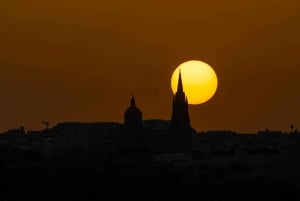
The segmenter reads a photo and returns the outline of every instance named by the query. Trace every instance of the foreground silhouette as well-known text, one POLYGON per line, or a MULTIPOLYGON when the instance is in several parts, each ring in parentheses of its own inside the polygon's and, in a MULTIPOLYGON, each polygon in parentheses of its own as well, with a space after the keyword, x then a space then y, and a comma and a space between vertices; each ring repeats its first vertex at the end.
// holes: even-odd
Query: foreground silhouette
POLYGON ((86 200, 90 199, 131 200, 154 200, 158 198, 172 200, 192 200, 205 197, 211 200, 251 200, 255 199, 264 200, 285 200, 299 191, 300 183, 299 177, 300 173, 300 134, 296 132, 286 134, 268 131, 250 135, 241 135, 226 131, 213 131, 205 133, 192 132, 192 150, 181 153, 176 152, 178 146, 172 146, 178 141, 170 139, 173 129, 169 129, 171 122, 160 120, 148 120, 142 122, 143 126, 140 131, 141 136, 148 136, 148 139, 128 137, 134 133, 128 131, 124 125, 116 123, 62 123, 50 129, 25 133, 23 128, 9 131, 0 135, 0 189, 2 197, 8 200, 28 198, 35 200, 42 198, 44 200, 86 200), (165 135, 166 139, 160 136, 165 135))
POLYGON ((188 110, 188 101, 183 90, 181 76, 179 75, 177 92, 173 98, 172 116, 170 121, 164 120, 143 120, 141 111, 136 105, 134 97, 131 98, 130 105, 124 112, 124 124, 114 123, 61 123, 49 129, 49 122, 43 122, 46 128, 41 131, 26 131, 23 127, 5 132, 0 135, 0 193, 2 200, 137 200, 234 200, 286 200, 294 195, 293 200, 297 200, 300 187, 300 135, 295 129, 289 133, 272 132, 268 130, 250 135, 241 135, 228 131, 214 131, 198 133, 191 128, 188 110))

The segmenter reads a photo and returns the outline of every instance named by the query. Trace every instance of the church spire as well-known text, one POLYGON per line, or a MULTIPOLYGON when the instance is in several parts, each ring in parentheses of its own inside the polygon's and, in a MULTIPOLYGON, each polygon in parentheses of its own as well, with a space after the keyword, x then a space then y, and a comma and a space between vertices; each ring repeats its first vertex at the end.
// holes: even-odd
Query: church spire
POLYGON ((183 87, 181 74, 181 70, 179 68, 179 75, 177 88, 177 92, 183 92, 183 87))
POLYGON ((172 120, 171 120, 174 127, 179 128, 190 128, 190 123, 188 109, 188 102, 187 97, 184 92, 183 89, 183 85, 182 80, 181 71, 179 68, 179 75, 178 80, 177 91, 174 97, 173 98, 173 103, 172 120))

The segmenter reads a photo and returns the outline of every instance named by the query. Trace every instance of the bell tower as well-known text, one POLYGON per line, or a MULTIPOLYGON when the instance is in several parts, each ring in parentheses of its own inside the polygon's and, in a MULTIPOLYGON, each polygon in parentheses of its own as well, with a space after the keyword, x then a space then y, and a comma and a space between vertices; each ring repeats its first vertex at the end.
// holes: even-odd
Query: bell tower
POLYGON ((183 89, 183 85, 182 80, 181 71, 179 71, 179 75, 178 82, 177 91, 173 97, 172 117, 171 122, 171 133, 170 139, 172 139, 171 146, 171 152, 174 153, 191 153, 192 147, 192 130, 190 125, 190 121, 188 109, 188 102, 187 98, 183 89))
POLYGON ((174 128, 182 128, 180 129, 190 128, 190 122, 188 110, 188 102, 187 98, 183 89, 182 79, 181 75, 181 71, 179 69, 179 76, 178 80, 177 91, 175 95, 173 97, 172 118, 171 121, 173 129, 174 128))

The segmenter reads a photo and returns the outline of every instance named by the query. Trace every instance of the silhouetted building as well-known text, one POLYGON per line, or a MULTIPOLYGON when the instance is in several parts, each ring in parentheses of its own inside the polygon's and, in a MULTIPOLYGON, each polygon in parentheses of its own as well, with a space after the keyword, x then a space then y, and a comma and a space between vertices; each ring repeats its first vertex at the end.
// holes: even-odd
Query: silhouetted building
POLYGON ((172 127, 185 129, 186 128, 190 128, 190 122, 188 110, 188 101, 184 91, 183 92, 183 87, 181 75, 181 72, 179 72, 179 77, 178 82, 177 91, 173 98, 172 116, 171 123, 172 123, 172 127))
POLYGON ((192 146, 192 130, 190 126, 190 121, 188 109, 188 100, 183 89, 182 79, 181 75, 181 71, 179 71, 179 75, 177 89, 176 93, 173 98, 172 116, 171 121, 171 134, 172 152, 179 153, 187 153, 191 152, 192 146))
POLYGON ((135 100, 133 96, 132 96, 131 100, 131 104, 129 108, 126 109, 124 116, 124 124, 126 129, 134 131, 135 130, 139 130, 142 126, 142 113, 139 108, 137 108, 135 104, 135 100))
POLYGON ((121 148, 123 151, 127 150, 135 151, 145 146, 146 140, 143 132, 142 125, 142 113, 138 107, 136 107, 135 100, 133 96, 132 95, 130 107, 126 109, 124 116, 125 136, 124 142, 128 142, 126 143, 121 146, 126 146, 121 148))

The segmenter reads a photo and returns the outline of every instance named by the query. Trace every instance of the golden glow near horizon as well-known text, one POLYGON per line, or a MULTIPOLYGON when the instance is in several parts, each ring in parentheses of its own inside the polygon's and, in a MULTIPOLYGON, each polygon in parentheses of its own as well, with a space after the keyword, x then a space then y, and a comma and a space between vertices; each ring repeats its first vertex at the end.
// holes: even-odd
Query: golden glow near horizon
POLYGON ((195 105, 203 103, 207 101, 212 98, 215 93, 217 89, 218 82, 216 74, 214 70, 207 64, 201 61, 193 60, 182 63, 176 68, 172 75, 171 80, 171 87, 174 94, 176 93, 177 89, 178 80, 179 72, 179 68, 181 71, 183 85, 183 89, 185 93, 188 98, 189 104, 195 105))

